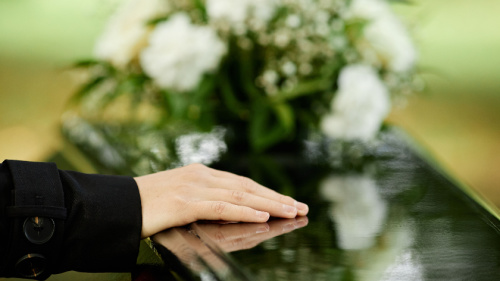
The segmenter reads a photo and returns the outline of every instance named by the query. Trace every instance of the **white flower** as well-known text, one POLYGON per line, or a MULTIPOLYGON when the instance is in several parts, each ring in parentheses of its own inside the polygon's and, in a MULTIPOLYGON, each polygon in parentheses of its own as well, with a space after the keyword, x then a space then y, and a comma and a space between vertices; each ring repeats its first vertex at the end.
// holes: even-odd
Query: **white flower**
POLYGON ((415 64, 417 53, 406 31, 399 21, 394 17, 387 18, 378 20, 369 25, 364 32, 366 38, 382 58, 385 58, 389 69, 398 72, 402 72, 410 70, 415 64))
POLYGON ((332 138, 368 140, 374 137, 378 131, 383 121, 390 110, 390 99, 388 91, 376 72, 372 67, 364 65, 352 65, 344 68, 339 75, 338 86, 338 91, 335 97, 332 101, 332 112, 323 117, 320 125, 323 132, 332 138))
POLYGON ((346 12, 346 18, 360 18, 370 20, 375 20, 388 14, 392 14, 390 8, 385 0, 352 0, 351 4, 346 12))
POLYGON ((273 16, 276 9, 277 1, 279 0, 207 0, 206 6, 208 17, 212 20, 218 20, 225 21, 239 29, 245 29, 244 24, 247 19, 252 18, 258 21, 261 25, 265 25, 273 16))
POLYGON ((166 1, 158 0, 130 0, 125 3, 110 19, 104 31, 98 40, 95 47, 94 52, 97 58, 109 61, 117 67, 123 67, 139 54, 140 50, 146 45, 149 29, 146 24, 148 20, 162 15, 167 12, 168 8, 166 1))
MULTIPOLYGON (((353 0, 346 17, 351 18, 365 19, 369 21, 368 25, 364 28, 364 38, 375 52, 378 60, 383 64, 387 66, 390 70, 402 72, 410 70, 415 64, 417 57, 417 52, 405 28, 398 18, 393 14, 388 3, 384 0, 353 0)), ((361 52, 365 59, 372 62, 374 58, 369 49, 364 51, 362 46, 361 52)))
POLYGON ((301 17, 296 14, 292 14, 287 16, 286 21, 287 26, 289 26, 291 28, 298 28, 301 24, 301 17))
POLYGON ((383 229, 387 214, 387 203, 379 196, 375 182, 370 177, 364 176, 331 176, 323 181, 320 185, 320 191, 324 198, 334 203, 330 210, 330 215, 336 226, 339 247, 346 250, 353 250, 368 249, 375 245, 377 237, 383 229))
POLYGON ((182 13, 172 15, 166 22, 158 24, 155 29, 151 34, 148 47, 143 50, 140 56, 141 65, 145 73, 152 77, 157 84, 162 87, 168 89, 181 92, 192 90, 197 87, 204 74, 216 69, 226 51, 226 46, 217 35, 213 29, 207 26, 198 26, 191 24, 190 19, 186 14, 182 13))

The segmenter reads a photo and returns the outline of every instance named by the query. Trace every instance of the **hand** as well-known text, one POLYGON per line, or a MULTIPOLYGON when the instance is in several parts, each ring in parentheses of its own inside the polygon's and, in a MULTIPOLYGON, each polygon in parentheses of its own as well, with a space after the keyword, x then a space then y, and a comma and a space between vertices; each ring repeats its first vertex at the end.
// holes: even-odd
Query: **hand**
POLYGON ((266 222, 270 216, 286 218, 292 218, 306 215, 308 211, 308 205, 296 201, 290 197, 282 195, 247 178, 230 173, 212 169, 200 164, 193 164, 184 167, 135 178, 140 192, 143 222, 141 236, 145 238, 168 228, 184 225, 199 220, 218 220, 238 222, 266 222))

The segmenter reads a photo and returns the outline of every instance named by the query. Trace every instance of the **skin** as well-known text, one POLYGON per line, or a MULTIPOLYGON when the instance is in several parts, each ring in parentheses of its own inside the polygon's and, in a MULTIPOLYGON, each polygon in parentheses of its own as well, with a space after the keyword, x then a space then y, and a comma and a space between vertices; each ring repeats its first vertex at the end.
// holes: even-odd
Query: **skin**
POLYGON ((201 271, 206 267, 198 261, 200 256, 211 268, 223 271, 227 266, 226 262, 221 261, 219 256, 215 254, 213 250, 207 247, 207 242, 214 242, 218 248, 225 252, 232 252, 252 248, 265 241, 272 238, 292 231, 299 228, 305 227, 308 223, 307 217, 296 217, 298 218, 272 220, 267 223, 231 223, 227 224, 213 223, 195 223, 190 226, 196 233, 196 235, 183 228, 175 228, 164 231, 153 236, 152 239, 157 243, 164 246, 177 256, 182 262, 197 271, 201 271))
POLYGON ((247 223, 240 223, 236 224, 232 223, 228 224, 221 224, 211 223, 205 224, 197 223, 192 225, 192 227, 201 238, 203 240, 214 241, 220 249, 226 252, 230 252, 253 248, 263 242, 270 239, 283 234, 288 233, 300 228, 305 227, 308 223, 307 217, 296 217, 298 218, 286 219, 280 219, 272 220, 266 223, 251 224, 247 223))
POLYGON ((306 204, 298 202, 292 198, 278 193, 255 182, 248 178, 210 168, 200 164, 192 164, 187 166, 144 176, 134 178, 138 186, 141 199, 143 222, 141 236, 145 238, 172 227, 185 225, 198 220, 217 220, 235 222, 247 222, 262 223, 268 221, 270 217, 291 218, 298 216, 305 216, 309 210, 306 204))

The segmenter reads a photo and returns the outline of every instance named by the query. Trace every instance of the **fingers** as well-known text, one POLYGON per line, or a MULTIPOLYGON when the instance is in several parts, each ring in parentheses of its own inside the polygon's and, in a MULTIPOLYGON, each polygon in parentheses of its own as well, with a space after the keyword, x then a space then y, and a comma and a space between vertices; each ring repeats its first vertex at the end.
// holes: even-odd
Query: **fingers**
POLYGON ((287 205, 294 206, 295 200, 291 197, 280 194, 273 190, 263 186, 248 178, 230 173, 209 168, 212 175, 224 185, 220 186, 222 188, 226 187, 230 189, 235 189, 243 191, 254 194, 258 194, 263 197, 280 202, 287 205))
POLYGON ((297 210, 297 215, 304 216, 308 213, 309 209, 307 205, 303 203, 299 202, 288 196, 283 195, 273 190, 263 186, 248 178, 240 176, 227 172, 217 170, 209 168, 211 174, 214 176, 213 181, 213 185, 219 188, 227 189, 232 190, 237 190, 256 195, 291 206, 295 207, 297 210))
POLYGON ((266 222, 270 218, 270 214, 267 212, 258 211, 249 207, 245 206, 240 206, 230 203, 222 201, 201 201, 193 203, 193 206, 196 210, 195 218, 191 221, 202 220, 219 220, 241 222, 266 222))
MULTIPOLYGON (((263 186, 248 178, 224 171, 222 171, 207 167, 200 164, 192 164, 190 167, 197 170, 198 173, 206 174, 207 173, 211 175, 210 182, 211 187, 233 190, 238 190, 252 194, 285 204, 297 208, 297 215, 303 216, 307 215, 309 209, 306 204, 298 202, 292 198, 281 194, 273 190, 263 186)), ((278 216, 287 218, 290 216, 278 216)))
POLYGON ((246 206, 251 208, 257 210, 263 211, 269 213, 272 217, 293 218, 297 216, 297 208, 292 206, 262 197, 238 190, 234 190, 222 189, 217 189, 203 190, 200 192, 205 192, 205 198, 215 201, 218 200, 224 201, 233 204, 241 206, 246 206))

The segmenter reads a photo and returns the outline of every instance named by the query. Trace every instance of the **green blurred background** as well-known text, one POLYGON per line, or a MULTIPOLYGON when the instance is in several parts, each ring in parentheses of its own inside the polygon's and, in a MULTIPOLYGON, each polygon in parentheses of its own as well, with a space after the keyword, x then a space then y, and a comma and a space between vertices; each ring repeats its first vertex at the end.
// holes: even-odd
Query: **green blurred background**
MULTIPOLYGON (((429 87, 426 93, 410 98, 406 107, 395 109, 388 121, 406 129, 431 151, 442 165, 455 176, 478 190, 500 207, 500 190, 496 187, 500 179, 500 172, 496 166, 500 161, 500 86, 500 23, 500 0, 415 0, 413 5, 396 5, 395 9, 409 25, 415 35, 421 58, 420 65, 429 87)), ((118 0, 109 1, 87 0, 81 1, 51 0, 0 0, 0 160, 11 158, 30 160, 44 160, 63 145, 59 132, 59 120, 67 100, 75 88, 75 75, 66 70, 75 60, 91 56, 93 44, 118 0)))

